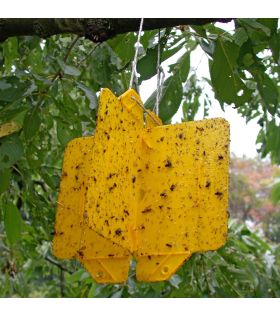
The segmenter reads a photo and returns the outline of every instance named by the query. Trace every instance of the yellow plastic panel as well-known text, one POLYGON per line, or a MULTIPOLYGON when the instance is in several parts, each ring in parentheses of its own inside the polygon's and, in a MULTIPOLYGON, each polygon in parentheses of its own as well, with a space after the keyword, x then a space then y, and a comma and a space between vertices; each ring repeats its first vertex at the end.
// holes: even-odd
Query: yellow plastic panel
POLYGON ((143 110, 130 97, 140 98, 133 90, 129 91, 119 99, 113 95, 111 91, 107 89, 103 89, 101 93, 100 100, 97 128, 95 134, 95 145, 92 156, 92 167, 86 205, 86 210, 89 215, 90 226, 98 233, 132 252, 135 248, 135 224, 137 207, 136 190, 137 182, 141 161, 136 159, 136 143, 139 142, 139 133, 143 128, 143 110))
POLYGON ((53 243, 53 254, 62 259, 77 257, 86 267, 90 267, 89 272, 94 271, 94 269, 98 269, 98 274, 92 274, 92 277, 103 282, 123 282, 122 280, 127 278, 128 268, 130 257, 129 251, 117 245, 110 240, 106 239, 88 227, 88 215, 84 207, 84 202, 88 187, 88 173, 92 165, 90 161, 92 149, 94 142, 94 137, 85 137, 72 140, 68 145, 65 151, 58 203, 56 218, 56 231, 53 243), (118 263, 123 263, 117 265, 117 272, 113 270, 111 274, 107 272, 106 266, 97 263, 110 260, 115 257, 118 263), (97 279, 96 275, 100 276, 97 279))
POLYGON ((184 262, 188 260, 191 255, 191 252, 186 252, 182 254, 154 255, 142 256, 137 258, 136 272, 136 276, 138 281, 150 282, 167 280, 176 272, 184 262))
POLYGON ((103 259, 81 260, 81 261, 87 270, 95 280, 99 283, 121 283, 126 282, 128 275, 130 260, 129 256, 124 258, 113 258, 103 259))
MULTIPOLYGON (((141 191, 138 209, 137 224, 137 239, 138 243, 137 256, 139 263, 142 256, 161 255, 167 254, 165 258, 170 258, 169 256, 186 253, 187 258, 189 253, 200 251, 214 250, 225 244, 227 229, 228 172, 229 162, 228 146, 229 142, 229 128, 227 122, 222 119, 212 119, 167 126, 162 126, 146 130, 143 135, 142 156, 146 171, 141 180, 141 191)), ((171 274, 181 265, 176 258, 174 262, 170 261, 168 270, 171 274)), ((138 274, 142 280, 142 275, 147 269, 143 263, 138 269, 138 274)), ((158 273, 149 276, 149 280, 157 281, 159 277, 158 273)), ((148 263, 147 259, 141 259, 148 263)), ((171 275, 166 273, 167 278, 171 275)))
POLYGON ((130 254, 128 250, 119 246, 110 240, 103 237, 88 227, 88 225, 84 225, 83 230, 83 235, 81 241, 80 247, 76 255, 77 259, 83 264, 91 275, 97 282, 106 283, 116 283, 123 282, 127 279, 130 260, 130 254))
POLYGON ((213 119, 167 126, 161 126, 146 130, 143 137, 150 145, 143 144, 143 163, 146 167, 146 171, 142 181, 142 191, 139 203, 137 220, 138 232, 137 237, 139 245, 137 255, 147 255, 154 251, 158 254, 173 253, 180 253, 187 251, 214 250, 224 244, 227 230, 228 169, 229 163, 228 145, 229 141, 229 130, 227 122, 222 119, 213 119))
POLYGON ((126 257, 130 256, 130 252, 126 249, 118 245, 112 241, 102 236, 92 229, 86 224, 82 228, 83 232, 81 238, 80 246, 77 252, 77 257, 81 259, 89 259, 102 258, 100 259, 109 258, 122 257, 126 256, 126 257))
POLYGON ((87 181, 86 170, 89 170, 91 154, 94 138, 92 137, 76 138, 70 142, 65 149, 58 201, 56 215, 55 234, 53 242, 53 251, 54 255, 62 259, 74 257, 79 248, 82 234, 82 229, 84 206, 85 192, 86 194, 87 181))

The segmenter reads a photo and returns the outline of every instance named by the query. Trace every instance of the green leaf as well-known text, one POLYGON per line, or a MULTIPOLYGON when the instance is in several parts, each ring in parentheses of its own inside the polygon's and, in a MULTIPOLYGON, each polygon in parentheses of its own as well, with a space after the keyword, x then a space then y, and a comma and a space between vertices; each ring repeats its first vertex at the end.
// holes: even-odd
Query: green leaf
POLYGON ((57 190, 59 184, 59 180, 60 180, 58 176, 54 175, 51 174, 50 170, 42 169, 41 171, 41 175, 44 180, 49 187, 54 190, 57 190))
MULTIPOLYGON (((155 39, 159 38, 158 37, 158 31, 156 28, 155 30, 145 31, 144 30, 144 34, 141 37, 141 42, 145 50, 146 50, 155 46, 155 39)), ((165 29, 161 29, 161 40, 162 40, 167 37, 170 31, 169 27, 165 29)))
MULTIPOLYGON (((107 42, 117 56, 119 60, 118 63, 119 63, 118 68, 122 68, 124 67, 133 60, 135 52, 135 44, 137 39, 137 35, 132 32, 128 32, 130 33, 122 34, 118 35, 111 39, 107 41, 107 42)), ((157 33, 157 30, 153 30, 149 31, 145 31, 143 35, 141 37, 141 43, 143 47, 145 50, 150 47, 152 41, 154 37, 157 33)), ((144 52, 140 50, 139 53, 139 57, 144 52)))
POLYGON ((239 19, 239 21, 241 21, 245 24, 253 29, 259 30, 263 32, 268 36, 270 36, 271 32, 270 28, 266 26, 265 25, 258 22, 257 21, 256 19, 244 18, 243 19, 239 19))
MULTIPOLYGON (((182 88, 182 82, 186 81, 190 67, 190 54, 191 53, 187 52, 183 55, 182 55, 176 63, 170 66, 170 70, 172 73, 172 75, 164 81, 162 89, 162 94, 160 102, 159 111, 159 117, 165 122, 171 119, 178 110, 182 100, 183 91, 182 88)), ((156 101, 156 91, 155 90, 151 96, 148 99, 145 104, 146 107, 150 109, 154 108, 156 101)))
MULTIPOLYGON (((162 96, 160 102, 159 113, 159 117, 165 122, 172 118, 174 114, 178 111, 182 98, 182 82, 178 72, 177 74, 171 76, 164 81, 162 89, 162 96)), ((146 107, 152 110, 156 103, 156 90, 148 99, 145 104, 146 107)))
POLYGON ((278 22, 278 18, 259 18, 258 17, 257 22, 270 29, 271 33, 272 34, 276 32, 277 30, 278 22))
POLYGON ((111 297, 112 298, 121 298, 122 297, 123 289, 124 289, 122 286, 122 288, 115 292, 113 294, 111 297))
POLYGON ((14 165, 21 157, 23 153, 23 147, 21 142, 18 136, 16 135, 12 135, 4 138, 1 145, 0 146, 0 170, 8 168, 14 165))
POLYGON ((98 106, 98 102, 97 97, 95 91, 94 91, 83 84, 82 83, 78 83, 78 87, 83 91, 90 102, 90 108, 92 109, 96 109, 98 106))
POLYGON ((262 97, 269 112, 273 115, 275 114, 277 109, 279 96, 277 84, 267 75, 263 72, 262 74, 255 76, 256 82, 257 80, 258 87, 260 94, 262 97), (270 106, 273 105, 275 106, 270 106))
POLYGON ((32 139, 36 134, 39 129, 41 123, 41 119, 39 113, 39 108, 36 106, 35 106, 26 113, 25 116, 24 120, 23 127, 24 134, 26 139, 32 139))
POLYGON ((5 68, 6 72, 10 72, 13 64, 18 55, 18 41, 17 37, 10 37, 4 42, 3 47, 3 51, 5 62, 5 68))
POLYGON ((95 291, 97 287, 97 284, 94 282, 93 282, 88 292, 88 293, 87 297, 89 298, 93 298, 95 295, 95 291))
POLYGON ((116 66, 112 61, 114 53, 111 48, 108 44, 105 43, 96 49, 92 55, 92 61, 90 71, 91 78, 101 86, 104 87, 110 87, 111 78, 113 75, 114 71, 116 71, 116 66))
POLYGON ((60 113, 61 111, 62 116, 67 116, 64 118, 69 120, 69 116, 73 116, 78 112, 78 108, 76 103, 72 97, 67 91, 64 87, 63 90, 63 104, 59 102, 58 101, 59 109, 60 113))
POLYGON ((14 76, 10 77, 2 77, 0 80, 0 101, 9 102, 13 102, 22 97, 29 92, 29 88, 31 87, 31 83, 27 81, 22 81, 18 78, 14 76))
POLYGON ((68 275, 67 274, 67 279, 66 277, 67 282, 72 283, 72 284, 77 282, 81 280, 84 273, 85 273, 84 269, 78 269, 78 270, 73 273, 74 274, 68 275))
POLYGON ((199 35, 206 38, 207 36, 206 31, 203 26, 191 25, 191 28, 199 35))
POLYGON ((0 185, 0 194, 1 194, 6 191, 10 184, 11 173, 10 169, 2 169, 4 170, 0 170, 0 180, 1 178, 0 185))
POLYGON ((66 146, 67 143, 74 138, 79 136, 77 133, 77 132, 73 127, 66 123, 61 120, 58 120, 57 123, 57 137, 59 141, 63 147, 66 146))
POLYGON ((5 214, 4 221, 5 229, 8 240, 11 245, 15 244, 15 242, 19 240, 21 234, 23 223, 20 213, 16 206, 11 203, 8 203, 3 205, 4 210, 5 214))
POLYGON ((154 76, 157 72, 157 60, 158 50, 157 46, 150 49, 148 49, 146 54, 143 58, 138 61, 137 66, 137 71, 140 75, 140 81, 141 81, 149 79, 154 76))
POLYGON ((128 64, 131 60, 132 62, 135 52, 135 50, 134 45, 136 41, 137 37, 134 33, 130 32, 131 33, 121 34, 116 36, 112 39, 109 40, 108 43, 117 56, 120 58, 121 68, 128 64))
POLYGON ((279 66, 280 64, 280 34, 279 32, 274 34, 270 37, 269 43, 272 53, 273 57, 276 63, 278 63, 279 66))
POLYGON ((188 102, 184 101, 182 106, 183 112, 184 121, 193 121, 198 111, 200 103, 199 102, 199 97, 197 96, 195 96, 193 102, 188 102))
POLYGON ((254 56, 252 54, 248 53, 247 53, 244 55, 242 60, 247 69, 255 63, 254 56))
POLYGON ((276 124, 274 120, 267 124, 267 128, 266 133, 262 130, 260 132, 257 140, 262 143, 262 149, 261 147, 262 155, 264 157, 270 153, 271 158, 272 162, 279 164, 280 164, 280 127, 276 124))
POLYGON ((251 232, 251 236, 250 234, 251 239, 257 242, 258 244, 257 248, 258 250, 259 251, 267 252, 265 251, 271 251, 271 248, 267 242, 266 244, 266 241, 262 239, 254 233, 251 232))
POLYGON ((80 70, 73 66, 67 65, 66 66, 65 62, 60 59, 57 59, 57 61, 61 69, 65 74, 73 76, 79 76, 81 72, 80 71, 80 70))
POLYGON ((182 83, 183 81, 184 83, 187 79, 189 73, 190 67, 190 54, 191 53, 187 52, 181 56, 178 61, 175 65, 175 70, 178 71, 179 71, 182 83))
POLYGON ((201 39, 200 41, 199 39, 199 43, 201 47, 209 56, 213 57, 214 49, 215 51, 215 46, 214 41, 213 41, 209 39, 206 41, 205 39, 201 39))
MULTIPOLYGON (((157 72, 158 50, 158 44, 156 44, 156 45, 146 50, 146 55, 138 61, 137 66, 137 71, 140 75, 140 77, 139 81, 147 80, 154 76, 157 72)), ((160 44, 160 61, 161 63, 172 56, 180 50, 182 49, 182 45, 175 45, 183 38, 182 35, 177 38, 175 38, 173 42, 171 47, 167 47, 166 43, 168 39, 168 34, 165 34, 165 35, 161 37, 160 44)))
POLYGON ((279 182, 277 183, 276 183, 273 187, 271 195, 272 200, 274 204, 277 204, 280 200, 280 182, 279 182))
POLYGON ((177 46, 166 49, 165 47, 164 51, 161 54, 161 60, 162 62, 166 60, 177 53, 178 52, 182 49, 183 45, 181 44, 177 45, 177 46))
POLYGON ((251 95, 251 92, 245 85, 241 80, 237 73, 236 66, 236 60, 238 56, 239 52, 239 47, 235 44, 228 41, 222 41, 221 39, 217 39, 214 55, 213 62, 210 68, 210 72, 213 88, 214 88, 215 96, 221 104, 225 103, 229 104, 234 103, 238 106, 243 104, 248 101, 251 95))
POLYGON ((240 27, 235 30, 235 34, 233 36, 234 41, 240 48, 248 39, 248 35, 246 31, 243 27, 240 27))
POLYGON ((15 121, 19 121, 19 125, 22 126, 25 113, 29 108, 30 107, 25 104, 22 104, 21 106, 20 102, 14 102, 19 104, 14 104, 10 106, 9 105, 5 106, 3 110, 1 111, 0 112, 0 122, 2 123, 6 123, 13 120, 15 121))

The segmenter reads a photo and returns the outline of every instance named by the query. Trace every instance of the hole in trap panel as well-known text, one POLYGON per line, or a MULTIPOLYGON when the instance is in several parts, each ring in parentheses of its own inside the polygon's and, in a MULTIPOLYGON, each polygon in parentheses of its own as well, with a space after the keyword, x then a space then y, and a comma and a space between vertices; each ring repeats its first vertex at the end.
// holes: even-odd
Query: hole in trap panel
POLYGON ((165 275, 169 273, 169 266, 166 265, 162 267, 164 268, 161 269, 161 274, 165 275))

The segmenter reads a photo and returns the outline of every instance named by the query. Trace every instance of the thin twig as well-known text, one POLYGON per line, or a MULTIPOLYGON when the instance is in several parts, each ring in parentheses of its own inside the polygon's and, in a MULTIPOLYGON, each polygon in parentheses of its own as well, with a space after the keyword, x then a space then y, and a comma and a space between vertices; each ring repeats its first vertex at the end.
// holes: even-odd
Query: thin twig
POLYGON ((150 111, 147 111, 143 104, 139 102, 136 98, 132 96, 131 99, 135 101, 143 110, 146 114, 150 116, 150 117, 156 124, 161 125, 160 122, 157 121, 149 112, 150 111))
POLYGON ((24 177, 21 171, 14 165, 12 167, 23 179, 24 177))
MULTIPOLYGON (((65 64, 69 56, 71 51, 79 39, 79 35, 78 37, 77 35, 70 45, 63 59, 63 60, 65 64)), ((59 76, 62 77, 61 70, 59 70, 54 76, 51 81, 52 82, 54 82, 59 76)))
POLYGON ((44 182, 39 180, 33 180, 34 184, 36 184, 40 186, 45 193, 49 192, 48 191, 44 182))
POLYGON ((40 166, 42 167, 49 168, 59 170, 60 172, 61 168, 62 167, 53 166, 44 164, 40 166))
POLYGON ((61 297, 62 297, 66 296, 64 294, 64 272, 60 267, 60 291, 61 297))
POLYGON ((207 276, 206 268, 205 265, 204 256, 201 257, 203 271, 204 275, 204 280, 205 278, 206 284, 207 286, 209 291, 211 292, 207 276))
POLYGON ((70 45, 67 51, 63 60, 65 62, 65 64, 67 60, 71 51, 79 39, 79 36, 76 36, 76 37, 70 45))
MULTIPOLYGON (((1 245, 0 248, 0 250, 2 250, 6 251, 10 253, 10 249, 4 245, 1 245)), ((0 238, 4 238, 7 236, 3 235, 0 235, 0 238)))
POLYGON ((45 259, 45 260, 58 267, 62 270, 68 272, 69 274, 73 274, 73 271, 72 271, 59 263, 50 257, 47 256, 43 258, 45 259))
MULTIPOLYGON (((242 297, 242 294, 240 293, 239 292, 231 283, 225 275, 221 269, 219 269, 221 273, 221 275, 224 280, 235 293, 240 297, 242 297)), ((209 257, 207 257, 209 261, 210 260, 216 267, 216 262, 209 257)), ((225 260, 218 252, 219 257, 221 257, 225 262, 225 260)), ((204 253, 203 256, 205 256, 204 253)))
POLYGON ((83 62, 87 60, 93 53, 96 49, 97 48, 103 43, 99 42, 98 44, 94 46, 88 54, 77 64, 77 68, 79 68, 83 62))
MULTIPOLYGON (((78 37, 77 35, 70 45, 63 59, 64 62, 66 62, 68 58, 71 51, 79 39, 79 35, 78 37)), ((60 69, 55 74, 51 80, 51 83, 55 83, 54 82, 58 77, 62 78, 63 74, 60 69)), ((48 90, 44 91, 43 90, 41 100, 39 101, 36 107, 33 108, 35 109, 43 104, 44 100, 44 94, 48 92, 46 91, 48 90)))

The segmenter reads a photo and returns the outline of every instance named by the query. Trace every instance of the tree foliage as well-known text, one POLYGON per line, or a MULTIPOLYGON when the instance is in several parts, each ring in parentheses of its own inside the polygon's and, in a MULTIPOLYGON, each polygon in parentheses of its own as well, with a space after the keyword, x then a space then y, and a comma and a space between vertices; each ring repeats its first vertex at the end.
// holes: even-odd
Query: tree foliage
MULTIPOLYGON (((0 296, 69 296, 73 297, 130 296, 154 296, 173 297, 186 296, 205 297, 240 297, 279 296, 279 247, 268 244, 243 226, 233 225, 227 245, 218 252, 194 255, 188 263, 170 281, 151 284, 142 284, 135 281, 133 269, 127 285, 99 286, 93 282, 83 268, 73 261, 59 262, 51 255, 50 246, 54 229, 55 208, 64 148, 70 139, 94 133, 99 91, 106 86, 118 95, 128 89, 136 35, 131 32, 115 37, 99 45, 72 35, 57 35, 45 40, 29 36, 8 38, 0 47, 0 229, 1 269, 0 296)), ((205 118, 211 105, 209 97, 203 93, 203 85, 210 85, 222 108, 227 104, 232 105, 248 121, 257 117, 261 128, 257 141, 260 145, 260 152, 263 157, 269 155, 274 163, 280 163, 279 92, 280 36, 277 19, 236 19, 233 31, 228 32, 214 24, 199 26, 161 29, 162 61, 174 56, 177 52, 181 52, 179 59, 170 66, 164 84, 159 113, 165 124, 169 122, 180 106, 183 106, 184 120, 193 120, 199 108, 204 107, 205 118), (195 69, 191 63, 191 54, 200 46, 209 58, 210 79, 204 78, 197 80, 195 69)), ((143 32, 142 41, 143 48, 138 62, 139 81, 147 80, 156 74, 157 30, 143 32)), ((147 99, 146 106, 152 108, 155 102, 155 92, 147 99)))
POLYGON ((230 192, 229 207, 230 211, 234 218, 252 221, 258 225, 260 225, 275 213, 279 212, 280 210, 279 204, 275 203, 274 199, 275 189, 273 185, 279 178, 280 170, 279 166, 271 164, 270 160, 261 160, 259 157, 255 159, 244 158, 239 158, 232 155, 230 166, 230 183, 229 188, 230 192))

